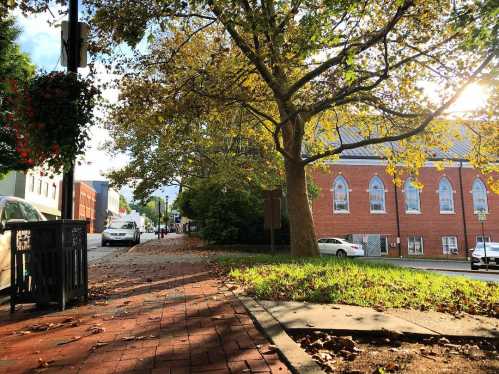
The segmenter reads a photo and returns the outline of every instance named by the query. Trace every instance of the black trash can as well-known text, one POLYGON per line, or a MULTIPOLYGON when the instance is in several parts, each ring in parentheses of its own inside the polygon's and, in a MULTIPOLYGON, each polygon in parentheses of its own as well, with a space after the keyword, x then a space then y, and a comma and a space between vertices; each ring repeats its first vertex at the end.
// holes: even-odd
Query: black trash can
POLYGON ((42 305, 57 303, 60 309, 64 310, 68 301, 76 299, 87 301, 88 293, 88 277, 86 221, 82 220, 55 220, 51 221, 8 223, 5 230, 11 230, 11 312, 15 311, 15 305, 25 303, 35 303, 42 305))

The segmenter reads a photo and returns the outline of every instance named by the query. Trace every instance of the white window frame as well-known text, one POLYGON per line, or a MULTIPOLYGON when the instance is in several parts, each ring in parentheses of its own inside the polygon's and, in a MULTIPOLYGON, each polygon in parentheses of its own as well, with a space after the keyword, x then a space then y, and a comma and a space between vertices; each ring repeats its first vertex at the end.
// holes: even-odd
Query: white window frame
POLYGON ((407 240, 408 242, 408 255, 411 256, 420 256, 424 255, 424 248, 423 237, 420 235, 411 235, 413 236, 408 236, 407 240), (415 251, 416 243, 416 238, 420 239, 418 241, 420 244, 421 251, 420 253, 416 253, 415 251), (413 242, 413 246, 412 253, 411 252, 411 238, 413 242))
POLYGON ((459 249, 458 248, 458 241, 457 236, 452 235, 448 235, 446 236, 442 236, 442 246, 443 254, 445 255, 454 254, 458 254, 459 249), (450 244, 448 240, 452 238, 454 242, 454 243, 450 244))
POLYGON ((447 177, 442 177, 440 180, 438 187, 439 203, 440 214, 451 214, 455 213, 454 200, 453 195, 454 193, 452 185, 450 181, 447 177), (445 183, 446 184, 448 188, 450 207, 450 209, 444 210, 446 209, 442 209, 443 195, 442 187, 445 183))
POLYGON ((385 188, 384 184, 382 180, 379 176, 375 176, 371 178, 369 185, 369 198, 370 212, 373 213, 386 213, 386 205, 385 188), (373 187, 376 181, 378 183, 380 187, 381 197, 381 201, 382 209, 373 209, 372 205, 373 201, 374 192, 373 187))
POLYGON ((488 192, 486 187, 483 181, 479 178, 475 178, 472 184, 472 190, 471 188, 473 207, 474 213, 476 214, 483 211, 483 212, 488 213, 488 203, 487 194, 488 192), (475 193, 478 192, 475 188, 476 185, 479 185, 481 190, 480 192, 483 193, 485 202, 485 209, 483 210, 478 210, 476 207, 476 201, 477 199, 475 193))
POLYGON ((408 214, 420 214, 421 212, 421 190, 412 185, 412 178, 408 178, 405 183, 404 187, 405 207, 405 212, 408 214), (414 189, 417 193, 417 205, 418 205, 417 209, 409 209, 408 202, 408 190, 410 189, 414 189))
POLYGON ((333 195, 333 213, 345 214, 350 212, 349 207, 350 207, 349 202, 349 192, 350 192, 348 183, 345 177, 341 175, 340 175, 335 178, 333 185, 332 191, 333 195), (346 200, 346 209, 337 209, 336 204, 336 188, 337 184, 341 181, 342 182, 345 188, 346 200))

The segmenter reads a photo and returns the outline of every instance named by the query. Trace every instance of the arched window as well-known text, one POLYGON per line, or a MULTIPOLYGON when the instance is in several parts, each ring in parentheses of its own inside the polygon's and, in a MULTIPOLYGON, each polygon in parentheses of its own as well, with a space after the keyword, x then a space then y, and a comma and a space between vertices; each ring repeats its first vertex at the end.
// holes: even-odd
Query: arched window
POLYGON ((440 180, 438 192, 439 194, 439 198, 440 212, 445 213, 454 212, 453 192, 451 183, 445 176, 440 180))
POLYGON ((334 180, 333 191, 333 208, 334 212, 349 212, 349 191, 347 182, 343 176, 339 176, 334 180))
POLYGON ((377 176, 374 176, 371 180, 369 184, 369 188, 370 210, 372 212, 385 212, 385 193, 383 181, 377 176))
POLYGON ((485 186, 483 182, 477 177, 472 184, 472 189, 473 207, 475 213, 480 212, 488 212, 487 195, 487 191, 485 186))
POLYGON ((412 179, 408 178, 405 183, 404 188, 406 207, 406 212, 420 212, 420 190, 412 184, 412 179))

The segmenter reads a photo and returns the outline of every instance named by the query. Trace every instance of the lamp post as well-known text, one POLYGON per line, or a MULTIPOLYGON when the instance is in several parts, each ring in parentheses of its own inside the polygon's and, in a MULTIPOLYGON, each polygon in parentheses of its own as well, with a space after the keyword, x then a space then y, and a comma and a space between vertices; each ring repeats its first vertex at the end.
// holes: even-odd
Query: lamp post
POLYGON ((167 194, 165 197, 165 232, 166 230, 165 234, 169 233, 168 232, 168 223, 169 219, 168 212, 168 203, 169 197, 167 194))
POLYGON ((489 268, 489 261, 487 257, 486 246, 484 231, 484 223, 486 220, 486 215, 485 211, 480 211, 479 213, 478 211, 477 217, 479 221, 481 224, 482 238, 484 253, 484 257, 486 265, 486 269, 488 272, 489 268))
MULTIPOLYGON (((67 71, 76 74, 78 69, 80 52, 80 40, 78 18, 78 0, 69 0, 69 34, 67 46, 67 56, 68 58, 67 71)), ((72 162, 69 170, 65 171, 63 175, 62 188, 62 194, 61 211, 63 219, 73 219, 73 194, 74 172, 74 162, 72 162)))
POLYGON ((161 228, 160 224, 161 220, 161 201, 159 197, 158 198, 157 200, 158 204, 158 240, 159 240, 161 236, 161 228))

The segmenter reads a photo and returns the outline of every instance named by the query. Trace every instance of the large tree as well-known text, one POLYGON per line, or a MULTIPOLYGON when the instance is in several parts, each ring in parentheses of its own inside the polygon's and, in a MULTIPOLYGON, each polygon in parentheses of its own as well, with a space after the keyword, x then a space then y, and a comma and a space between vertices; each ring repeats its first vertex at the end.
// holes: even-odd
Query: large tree
MULTIPOLYGON (((215 114, 220 118, 237 109, 249 114, 268 132, 284 162, 291 236, 292 253, 299 255, 318 255, 306 188, 306 167, 310 164, 337 157, 346 150, 377 144, 389 144, 383 151, 392 166, 404 162, 412 166, 420 166, 425 157, 436 147, 449 147, 449 131, 452 122, 443 120, 447 111, 469 83, 491 81, 497 78, 497 6, 494 0, 455 1, 443 0, 259 0, 135 0, 87 0, 89 18, 94 28, 93 51, 112 54, 111 64, 123 69, 124 81, 136 78, 150 83, 153 90, 161 88, 147 109, 148 113, 157 108, 166 129, 173 123, 188 123, 201 108, 202 126, 210 126, 208 120, 215 114), (438 98, 434 100, 422 94, 422 86, 429 81, 439 86, 438 98), (355 127, 360 139, 346 139, 341 136, 343 126, 355 127), (133 54, 129 49, 113 48, 125 44, 137 48, 133 54), (198 54, 181 52, 192 47, 198 54), (161 101, 170 105, 157 105, 161 101)), ((476 146, 469 158, 480 168, 493 156, 497 157, 497 107, 480 113, 479 121, 466 123, 472 130, 467 134, 476 146)), ((121 99, 124 110, 133 98, 124 94, 121 99)))

